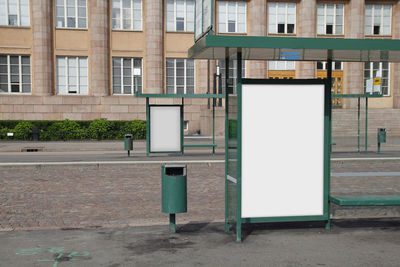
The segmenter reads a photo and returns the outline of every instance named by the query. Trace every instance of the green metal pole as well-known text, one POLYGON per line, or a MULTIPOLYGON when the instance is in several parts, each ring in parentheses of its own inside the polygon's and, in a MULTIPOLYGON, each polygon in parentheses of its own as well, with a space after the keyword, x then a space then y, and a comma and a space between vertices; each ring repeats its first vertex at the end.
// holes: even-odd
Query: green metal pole
POLYGON ((242 237, 242 229, 241 206, 242 202, 241 195, 242 190, 241 185, 241 176, 242 154, 242 89, 241 84, 242 86, 242 53, 241 49, 238 49, 237 56, 237 89, 238 107, 237 118, 238 116, 237 123, 237 131, 238 153, 238 162, 237 193, 237 211, 236 234, 236 241, 241 243, 242 237))
POLYGON ((149 157, 150 155, 150 112, 149 103, 149 99, 150 98, 146 97, 146 156, 149 157))
POLYGON ((366 119, 365 124, 365 152, 367 152, 368 140, 368 97, 366 97, 366 110, 365 121, 366 119))
POLYGON ((358 97, 358 131, 357 135, 358 139, 358 153, 360 153, 360 97, 358 97))
POLYGON ((184 99, 182 96, 182 104, 181 113, 182 111, 181 118, 181 145, 182 157, 184 154, 184 131, 183 127, 184 121, 184 99))
POLYGON ((176 233, 176 215, 174 214, 170 214, 169 219, 169 224, 170 232, 172 233, 176 233))
POLYGON ((229 198, 229 190, 227 177, 228 173, 229 165, 229 100, 228 89, 229 67, 229 58, 228 53, 226 48, 225 70, 225 232, 229 232, 229 198))
POLYGON ((216 100, 217 99, 213 98, 213 105, 212 112, 213 120, 212 125, 213 123, 212 132, 212 140, 213 144, 212 151, 213 155, 215 155, 215 104, 216 100))
POLYGON ((332 52, 330 49, 328 52, 327 68, 328 90, 328 96, 326 96, 327 101, 326 101, 325 105, 327 105, 328 113, 327 132, 328 143, 327 150, 328 150, 325 156, 325 172, 324 176, 326 176, 326 189, 325 193, 326 201, 324 200, 326 207, 328 220, 326 221, 325 228, 329 230, 331 226, 330 211, 330 204, 329 200, 330 190, 330 173, 331 171, 330 162, 332 146, 331 144, 332 142, 332 97, 331 99, 332 89, 332 52))

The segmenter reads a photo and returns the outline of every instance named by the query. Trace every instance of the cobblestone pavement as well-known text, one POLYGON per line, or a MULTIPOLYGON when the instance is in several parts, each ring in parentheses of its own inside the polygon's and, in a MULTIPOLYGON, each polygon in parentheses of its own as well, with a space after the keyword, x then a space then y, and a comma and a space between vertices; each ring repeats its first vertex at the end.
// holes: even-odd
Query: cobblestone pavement
MULTIPOLYGON (((116 227, 130 225, 153 225, 166 224, 169 216, 161 212, 161 164, 149 163, 144 164, 138 163, 130 165, 111 164, 15 166, 0 166, 0 230, 27 229, 79 228, 102 227, 116 227)), ((177 215, 177 223, 198 222, 220 222, 224 220, 224 163, 189 163, 188 168, 188 213, 177 215)), ((381 177, 332 177, 331 186, 331 194, 395 194, 400 195, 400 177, 395 176, 381 177)), ((332 172, 336 173, 355 172, 400 172, 400 160, 362 161, 348 161, 334 160, 332 164, 332 172)), ((393 207, 382 214, 389 216, 400 213, 399 207, 393 207)), ((373 217, 378 215, 381 208, 368 214, 373 217)), ((334 210, 336 215, 340 217, 340 210, 334 210)))

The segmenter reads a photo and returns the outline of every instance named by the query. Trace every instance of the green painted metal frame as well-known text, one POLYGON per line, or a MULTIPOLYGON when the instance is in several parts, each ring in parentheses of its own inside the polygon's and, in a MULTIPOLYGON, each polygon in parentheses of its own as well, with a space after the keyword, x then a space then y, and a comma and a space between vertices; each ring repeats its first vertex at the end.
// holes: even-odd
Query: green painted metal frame
POLYGON ((223 98, 226 96, 223 94, 142 94, 138 93, 134 96, 142 98, 223 98))
POLYGON ((241 84, 322 84, 325 86, 324 110, 324 187, 323 192, 324 196, 323 203, 323 215, 317 216, 300 216, 278 217, 256 218, 241 218, 243 222, 269 222, 292 221, 316 221, 318 220, 327 222, 327 228, 329 228, 330 218, 329 202, 330 182, 330 174, 331 132, 331 89, 328 82, 329 78, 329 74, 327 79, 296 79, 290 80, 283 79, 279 80, 275 79, 243 79, 241 84))
MULTIPOLYGON (((149 157, 151 153, 177 153, 175 152, 151 152, 150 149, 150 107, 149 109, 150 104, 149 99, 152 98, 182 98, 182 115, 183 113, 184 105, 184 98, 211 98, 215 101, 215 98, 223 98, 226 96, 223 94, 148 94, 136 93, 135 96, 137 97, 146 98, 146 121, 149 123, 146 123, 146 156, 149 157)), ((217 146, 215 140, 215 105, 213 105, 213 116, 212 139, 212 144, 187 145, 184 145, 183 116, 182 117, 181 125, 182 131, 181 139, 182 149, 181 153, 184 155, 184 147, 212 147, 212 154, 215 155, 215 149, 217 146)))
MULTIPOLYGON (((264 58, 264 60, 281 60, 280 55, 280 51, 289 49, 300 50, 304 52, 309 52, 312 50, 318 50, 327 52, 327 54, 331 53, 331 59, 336 60, 347 61, 341 58, 339 59, 335 58, 335 51, 360 51, 359 57, 356 61, 361 62, 373 61, 377 59, 375 55, 371 54, 371 51, 380 51, 379 57, 379 61, 400 62, 400 58, 399 54, 393 55, 388 53, 400 51, 400 40, 394 39, 358 39, 336 38, 310 38, 288 37, 252 36, 233 36, 209 34, 204 36, 200 39, 189 49, 188 54, 189 58, 195 58, 222 59, 225 55, 218 54, 215 48, 238 48, 242 49, 242 59, 248 59, 263 60, 255 54, 249 52, 251 48, 262 49, 274 49, 273 57, 268 58, 264 58), (212 49, 211 54, 211 58, 198 56, 208 49, 212 49)), ((307 56, 303 53, 298 60, 305 61, 312 61, 325 60, 330 57, 327 55, 317 55, 307 56)), ((349 61, 354 61, 356 60, 346 60, 349 61)))
POLYGON ((183 133, 184 131, 183 127, 183 123, 184 105, 179 105, 173 104, 175 105, 153 104, 149 105, 147 99, 146 101, 146 112, 147 110, 146 115, 147 119, 146 128, 147 132, 146 133, 146 141, 148 145, 146 149, 146 155, 148 156, 151 154, 158 154, 167 153, 165 154, 172 153, 179 153, 183 154, 183 133), (151 141, 150 137, 151 127, 151 119, 150 121, 151 115, 150 116, 151 111, 151 107, 180 107, 180 130, 181 134, 180 136, 181 142, 179 151, 151 151, 151 141))
MULTIPOLYGON (((331 70, 328 74, 328 79, 302 79, 288 80, 266 79, 241 79, 241 67, 240 69, 241 56, 239 51, 238 56, 238 65, 237 96, 238 100, 237 121, 238 144, 237 167, 237 176, 236 191, 237 198, 236 209, 236 241, 241 242, 241 231, 242 223, 276 222, 299 221, 325 221, 327 230, 330 228, 330 208, 329 204, 330 182, 331 129, 331 111, 332 107, 331 98, 331 83, 329 81, 331 70), (241 183, 242 179, 241 175, 242 151, 242 84, 323 84, 325 89, 324 108, 324 163, 323 214, 318 216, 300 216, 278 217, 252 218, 242 218, 241 215, 241 192, 241 183)), ((226 189, 225 202, 226 206, 225 219, 225 230, 229 231, 229 224, 228 220, 229 208, 228 199, 229 195, 228 186, 228 176, 227 164, 226 167, 226 174, 225 185, 226 189)), ((226 165, 229 159, 227 140, 226 141, 226 165)), ((229 130, 227 127, 225 135, 229 137, 229 130)), ((226 117, 226 125, 229 123, 226 117)), ((227 118, 228 116, 228 110, 226 112, 227 118)), ((225 98, 228 99, 228 93, 225 98)), ((230 107, 227 103, 226 107, 230 107)))

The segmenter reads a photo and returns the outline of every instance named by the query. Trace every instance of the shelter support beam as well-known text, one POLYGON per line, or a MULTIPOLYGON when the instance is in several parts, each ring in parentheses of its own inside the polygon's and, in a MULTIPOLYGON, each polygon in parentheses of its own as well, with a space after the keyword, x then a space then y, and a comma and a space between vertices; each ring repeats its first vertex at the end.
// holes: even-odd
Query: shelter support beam
POLYGON ((228 173, 229 163, 229 94, 228 90, 229 70, 229 54, 226 55, 225 64, 225 118, 225 232, 229 232, 230 227, 228 219, 229 215, 229 205, 228 201, 229 195, 229 190, 227 177, 228 173))
POLYGON ((238 154, 238 163, 237 167, 238 169, 237 174, 238 172, 237 187, 237 210, 236 233, 236 241, 241 243, 242 239, 242 224, 241 205, 242 201, 241 197, 242 185, 241 181, 242 177, 242 171, 241 173, 242 167, 241 165, 242 161, 242 109, 241 111, 242 103, 242 54, 241 49, 238 49, 237 56, 237 84, 238 106, 239 108, 237 114, 237 132, 238 154))

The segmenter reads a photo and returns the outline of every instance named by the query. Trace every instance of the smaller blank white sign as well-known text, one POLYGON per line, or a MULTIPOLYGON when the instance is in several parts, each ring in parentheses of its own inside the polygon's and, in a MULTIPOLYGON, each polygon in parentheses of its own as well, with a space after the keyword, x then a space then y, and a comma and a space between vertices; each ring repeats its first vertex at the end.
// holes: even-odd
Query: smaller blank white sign
POLYGON ((150 106, 150 152, 181 152, 181 110, 181 106, 150 106))

